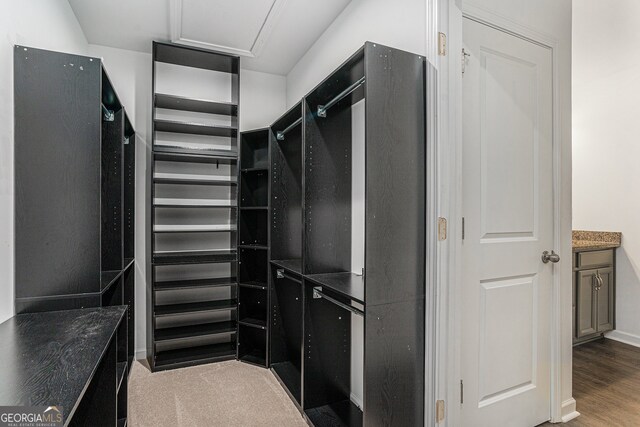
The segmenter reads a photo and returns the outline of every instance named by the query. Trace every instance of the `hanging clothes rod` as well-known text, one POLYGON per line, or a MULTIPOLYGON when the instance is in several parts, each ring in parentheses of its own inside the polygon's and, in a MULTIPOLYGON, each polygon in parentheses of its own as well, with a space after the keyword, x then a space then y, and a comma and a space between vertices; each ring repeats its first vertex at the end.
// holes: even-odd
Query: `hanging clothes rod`
POLYGON ((289 132, 289 131, 302 123, 302 117, 300 117, 290 125, 282 131, 278 131, 276 135, 278 141, 279 140, 284 140, 285 138, 285 134, 289 132))
POLYGON ((115 116, 113 111, 107 109, 104 105, 105 104, 101 104, 104 117, 104 120, 109 122, 114 121, 115 116))
POLYGON ((326 111, 343 99, 354 91, 363 84, 365 83, 365 77, 363 76, 357 81, 351 85, 342 92, 332 99, 325 105, 319 105, 317 109, 317 113, 318 117, 326 117, 326 111))
POLYGON ((313 287, 313 298, 318 299, 322 298, 336 305, 357 315, 364 316, 364 311, 352 306, 348 305, 337 300, 327 295, 322 292, 322 287, 313 287))

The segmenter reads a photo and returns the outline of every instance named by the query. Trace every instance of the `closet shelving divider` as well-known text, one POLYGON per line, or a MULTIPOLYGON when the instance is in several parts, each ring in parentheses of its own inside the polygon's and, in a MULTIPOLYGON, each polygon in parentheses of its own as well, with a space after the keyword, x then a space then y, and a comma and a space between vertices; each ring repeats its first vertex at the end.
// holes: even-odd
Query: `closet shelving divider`
MULTIPOLYGON (((100 59, 15 45, 14 58, 16 223, 15 228, 16 255, 15 310, 17 314, 117 305, 128 305, 127 316, 117 329, 117 394, 115 400, 118 425, 125 425, 127 416, 127 382, 134 356, 135 236, 135 130, 100 59)), ((110 401, 104 401, 103 407, 113 409, 110 401)))
POLYGON ((302 102, 271 126, 277 141, 272 145, 271 298, 271 328, 270 365, 274 372, 311 426, 406 425, 424 425, 425 176, 426 137, 424 84, 425 66, 424 57, 368 42, 301 100, 302 102))
MULTIPOLYGON (((237 298, 238 156, 239 58, 235 56, 167 43, 153 42, 153 125, 151 173, 148 178, 150 186, 150 215, 148 219, 150 288, 148 304, 147 350, 152 370, 168 369, 236 358, 237 347, 237 298), (188 77, 194 73, 207 73, 206 81, 224 85, 228 99, 217 100, 176 93, 179 88, 195 84, 188 77), (170 90, 158 90, 164 79, 183 78, 180 84, 161 86, 170 90), (212 140, 222 138, 228 140, 228 146, 213 145, 212 140), (160 135, 171 135, 169 143, 158 143, 160 135), (165 73, 158 71, 164 67, 165 73)), ((204 86, 198 93, 207 92, 204 86)))
POLYGON ((238 249, 239 253, 239 265, 238 314, 239 318, 238 341, 238 360, 264 367, 268 366, 268 337, 269 325, 268 321, 269 295, 268 273, 269 267, 269 232, 270 180, 269 173, 270 159, 269 152, 271 134, 269 128, 242 132, 240 140, 239 215, 238 249))

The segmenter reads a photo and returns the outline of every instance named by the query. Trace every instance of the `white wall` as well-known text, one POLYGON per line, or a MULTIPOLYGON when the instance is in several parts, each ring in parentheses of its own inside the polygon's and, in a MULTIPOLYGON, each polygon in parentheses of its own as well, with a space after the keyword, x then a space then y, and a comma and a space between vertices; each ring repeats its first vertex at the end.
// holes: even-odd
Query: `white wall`
POLYGON ((640 116, 640 106, 637 101, 640 85, 640 2, 633 0, 618 0, 614 2, 603 2, 596 0, 582 0, 574 2, 573 31, 573 206, 573 229, 620 231, 623 235, 622 246, 617 252, 616 336, 626 338, 640 345, 640 242, 640 186, 640 169, 637 165, 640 154, 638 139, 638 120, 640 116))
POLYGON ((291 107, 367 41, 375 42, 414 53, 426 54, 426 0, 403 0, 399 1, 379 0, 353 0, 287 75, 287 106, 291 107))
POLYGON ((0 272, 0 323, 14 314, 14 281, 13 189, 14 185, 13 166, 13 57, 15 44, 86 55, 87 41, 67 1, 63 0, 30 0, 28 1, 9 1, 3 2, 0 18, 0 272))
MULTIPOLYGON (((146 349, 146 259, 147 251, 145 237, 146 199, 146 164, 151 142, 151 98, 152 58, 149 54, 89 44, 89 54, 103 59, 105 67, 122 103, 127 111, 137 134, 136 163, 136 304, 135 312, 136 321, 136 357, 145 357, 146 349)), ((240 130, 246 130, 268 126, 285 111, 286 97, 286 81, 284 76, 269 74, 241 69, 240 78, 240 130)), ((188 82, 184 82, 187 89, 191 87, 188 82)))

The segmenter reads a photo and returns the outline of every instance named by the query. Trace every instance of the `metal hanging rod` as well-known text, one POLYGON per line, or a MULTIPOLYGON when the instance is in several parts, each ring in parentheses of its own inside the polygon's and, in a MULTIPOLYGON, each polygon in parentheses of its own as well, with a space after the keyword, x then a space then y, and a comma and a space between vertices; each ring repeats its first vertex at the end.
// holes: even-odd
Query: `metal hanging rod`
POLYGON ((101 104, 104 118, 105 121, 110 121, 108 122, 114 121, 115 117, 114 113, 112 110, 108 110, 104 105, 105 104, 101 104))
POLYGON ((365 77, 363 76, 357 81, 351 85, 342 92, 332 99, 325 105, 319 105, 317 108, 317 113, 318 117, 326 117, 326 111, 343 99, 354 91, 363 84, 365 83, 365 77))
POLYGON ((322 292, 322 287, 313 287, 313 298, 318 299, 323 298, 332 303, 336 305, 357 315, 364 316, 364 311, 352 306, 346 304, 331 297, 327 295, 322 292))
POLYGON ((289 131, 302 123, 302 117, 300 117, 285 129, 276 133, 277 140, 281 140, 280 141, 285 139, 285 134, 289 132, 289 131))

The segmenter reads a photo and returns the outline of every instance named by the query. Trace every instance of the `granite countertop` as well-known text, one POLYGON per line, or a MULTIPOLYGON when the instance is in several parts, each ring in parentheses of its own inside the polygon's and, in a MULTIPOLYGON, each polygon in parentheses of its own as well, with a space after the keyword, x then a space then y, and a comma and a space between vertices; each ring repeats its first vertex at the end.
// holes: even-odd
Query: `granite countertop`
POLYGON ((126 312, 126 307, 121 306, 102 308, 96 308, 25 314, 19 314, 0 324, 0 406, 63 406, 64 426, 69 421, 84 393, 118 326, 126 312))
POLYGON ((617 248, 621 246, 622 233, 618 232, 587 231, 583 230, 574 230, 572 234, 572 243, 573 251, 579 251, 602 250, 617 248))

